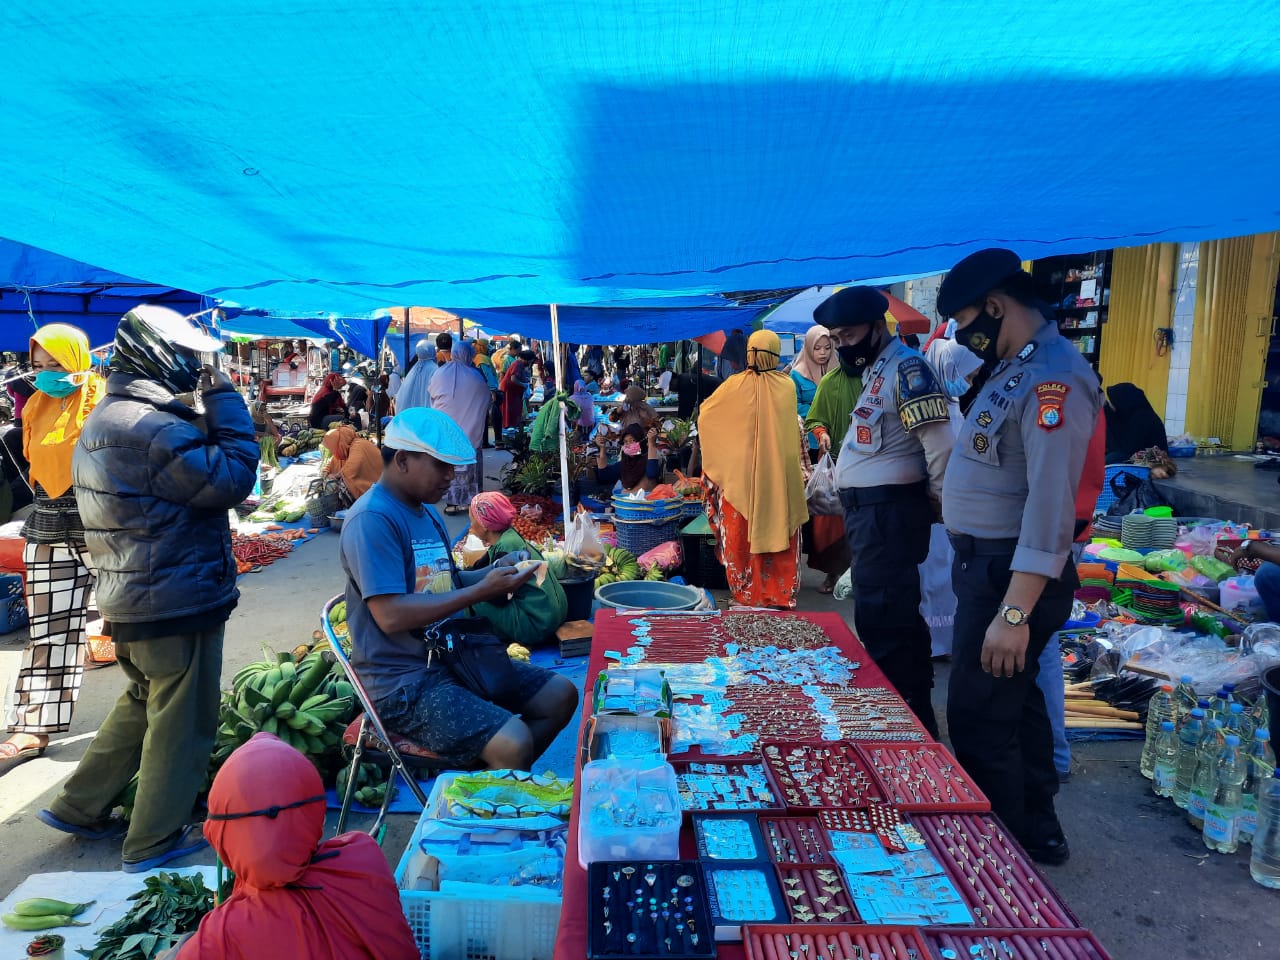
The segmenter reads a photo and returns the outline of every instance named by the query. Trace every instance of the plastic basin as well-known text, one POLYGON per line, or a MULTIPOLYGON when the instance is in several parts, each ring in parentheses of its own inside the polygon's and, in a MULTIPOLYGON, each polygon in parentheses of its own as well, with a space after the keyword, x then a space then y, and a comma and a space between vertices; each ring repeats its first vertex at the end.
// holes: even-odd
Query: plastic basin
POLYGON ((689 586, 659 581, 623 581, 607 584, 596 589, 595 596, 602 606, 619 609, 690 610, 697 606, 703 596, 702 592, 689 586))

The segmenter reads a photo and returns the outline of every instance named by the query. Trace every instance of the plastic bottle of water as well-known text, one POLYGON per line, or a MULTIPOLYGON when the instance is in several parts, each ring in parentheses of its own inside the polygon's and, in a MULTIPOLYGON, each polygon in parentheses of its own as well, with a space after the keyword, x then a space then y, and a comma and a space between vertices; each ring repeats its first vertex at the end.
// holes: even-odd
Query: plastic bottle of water
POLYGON ((1253 839, 1250 863, 1250 872, 1254 881, 1267 888, 1280 889, 1280 770, 1258 785, 1258 825, 1253 839))
POLYGON ((1212 718, 1207 724, 1196 757, 1196 771, 1194 775, 1186 809, 1189 823, 1197 830, 1203 830, 1206 805, 1215 788, 1216 782, 1215 762, 1218 754, 1218 739, 1222 726, 1221 721, 1212 718))
POLYGON ((1238 822, 1241 811, 1246 766, 1239 753, 1239 738, 1234 735, 1229 735, 1215 765, 1215 783, 1205 807, 1202 837, 1207 848, 1222 853, 1233 853, 1238 847, 1238 822))
POLYGON ((1243 788, 1242 812, 1239 823, 1239 839, 1241 843, 1250 843, 1256 830, 1258 819, 1258 791, 1274 773, 1276 765, 1274 753, 1271 748, 1269 732, 1265 729, 1258 729, 1255 738, 1246 751, 1246 776, 1243 788))
POLYGON ((1224 719, 1229 701, 1229 694, 1225 687, 1221 687, 1210 700, 1209 707, 1209 714, 1210 718, 1224 719))
POLYGON ((1229 705, 1227 714, 1224 720, 1225 732, 1239 737, 1242 745, 1246 745, 1252 740, 1253 732, 1253 727, 1245 712, 1244 705, 1238 702, 1233 702, 1229 705))
POLYGON ((1172 797, 1175 787, 1178 759, 1179 741, 1174 722, 1170 720, 1162 721, 1160 732, 1157 736, 1154 749, 1153 788, 1155 795, 1163 797, 1172 797))
POLYGON ((1174 691, 1175 709, 1175 723, 1179 730, 1192 709, 1196 708, 1198 699, 1193 684, 1194 678, 1190 675, 1185 674, 1180 677, 1180 681, 1174 691))
POLYGON ((1179 808, 1186 809, 1190 792, 1196 771, 1199 747, 1204 734, 1204 711, 1198 707, 1193 709, 1179 732, 1179 747, 1175 786, 1173 798, 1179 808))
POLYGON ((1145 740, 1140 759, 1140 772, 1148 779, 1152 779, 1154 770, 1154 754, 1155 742, 1161 730, 1161 723, 1174 718, 1173 686, 1167 683, 1162 685, 1149 701, 1145 732, 1145 740))

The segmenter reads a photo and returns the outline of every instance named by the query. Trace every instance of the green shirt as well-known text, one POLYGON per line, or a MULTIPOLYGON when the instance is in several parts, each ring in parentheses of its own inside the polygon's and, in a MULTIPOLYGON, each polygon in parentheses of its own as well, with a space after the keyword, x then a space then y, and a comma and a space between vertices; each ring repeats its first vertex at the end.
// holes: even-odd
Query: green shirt
POLYGON ((811 431, 817 426, 825 427, 830 435, 833 455, 840 449, 850 424, 852 415, 863 388, 861 378, 850 376, 838 367, 827 373, 818 384, 813 400, 805 420, 805 431, 811 431))

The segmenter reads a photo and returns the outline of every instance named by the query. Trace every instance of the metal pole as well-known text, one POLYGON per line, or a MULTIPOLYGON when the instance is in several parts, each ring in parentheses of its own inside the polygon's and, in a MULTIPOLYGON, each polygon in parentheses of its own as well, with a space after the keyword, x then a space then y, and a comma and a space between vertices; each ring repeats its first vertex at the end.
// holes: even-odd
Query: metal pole
MULTIPOLYGON (((564 404, 559 402, 559 447, 561 475, 563 519, 567 535, 571 511, 571 505, 567 449, 568 443, 564 404)), ((560 342, 557 304, 550 304, 551 327, 553 344, 553 353, 559 365, 560 353, 560 342)), ((559 381, 559 369, 557 369, 557 376, 553 379, 552 388, 555 392, 555 381, 559 381)), ((548 402, 545 392, 546 386, 544 382, 544 402, 548 402)), ((554 401, 554 391, 551 400, 554 401)))

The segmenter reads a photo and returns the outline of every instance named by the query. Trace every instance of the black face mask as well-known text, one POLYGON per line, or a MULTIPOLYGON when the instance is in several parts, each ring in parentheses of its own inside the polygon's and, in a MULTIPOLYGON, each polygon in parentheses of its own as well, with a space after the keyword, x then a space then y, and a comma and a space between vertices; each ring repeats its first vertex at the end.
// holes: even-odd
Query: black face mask
POLYGON ((955 337, 957 342, 971 351, 985 362, 998 361, 997 343, 1003 320, 990 314, 985 307, 965 328, 956 330, 955 337))
POLYGON ((873 335, 869 335, 856 344, 837 346, 836 351, 842 369, 848 376, 861 377, 867 365, 871 363, 880 352, 879 344, 873 341, 873 335))

